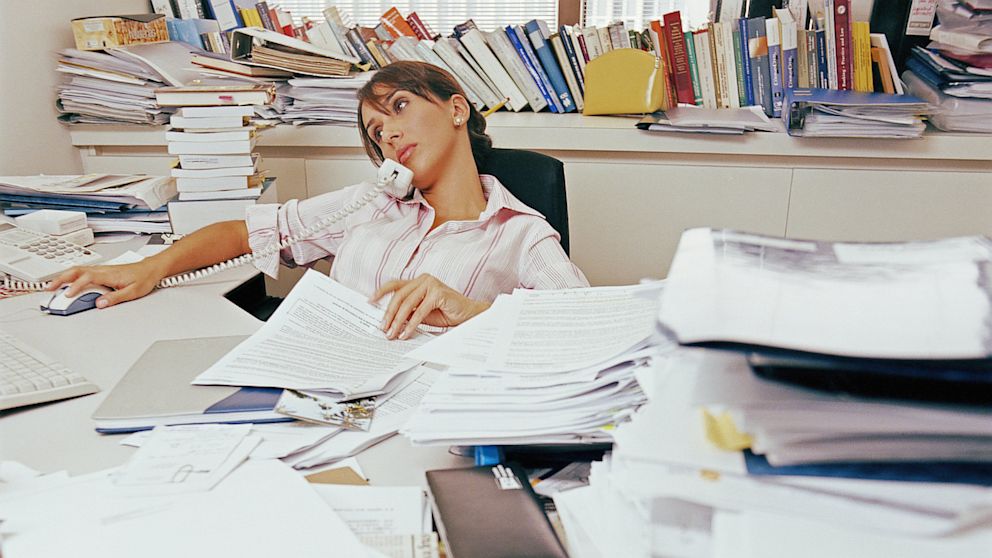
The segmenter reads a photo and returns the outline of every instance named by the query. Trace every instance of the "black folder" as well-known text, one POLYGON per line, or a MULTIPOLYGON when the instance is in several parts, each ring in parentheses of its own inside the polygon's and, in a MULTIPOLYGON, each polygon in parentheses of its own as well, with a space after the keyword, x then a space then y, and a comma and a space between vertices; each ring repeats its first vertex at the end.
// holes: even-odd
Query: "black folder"
POLYGON ((435 519, 449 558, 567 558, 567 554, 547 518, 523 471, 516 467, 498 466, 427 471, 426 475, 429 495, 433 506, 435 519))

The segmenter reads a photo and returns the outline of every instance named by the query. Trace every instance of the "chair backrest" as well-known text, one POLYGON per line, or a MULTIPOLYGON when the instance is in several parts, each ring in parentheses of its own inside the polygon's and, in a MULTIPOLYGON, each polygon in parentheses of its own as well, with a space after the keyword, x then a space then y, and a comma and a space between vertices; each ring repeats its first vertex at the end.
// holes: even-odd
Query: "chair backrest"
POLYGON ((543 214, 549 223, 561 236, 561 244, 567 255, 569 251, 568 214, 563 162, 546 155, 531 151, 511 149, 492 149, 490 154, 480 169, 480 173, 495 176, 514 196, 527 205, 543 214))

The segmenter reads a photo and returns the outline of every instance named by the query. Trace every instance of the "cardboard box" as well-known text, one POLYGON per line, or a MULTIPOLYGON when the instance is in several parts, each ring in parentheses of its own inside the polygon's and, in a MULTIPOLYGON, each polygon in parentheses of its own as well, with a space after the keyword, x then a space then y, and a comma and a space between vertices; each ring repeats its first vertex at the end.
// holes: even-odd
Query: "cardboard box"
POLYGON ((89 17, 72 20, 72 27, 77 50, 101 50, 109 47, 124 46, 133 44, 167 42, 169 38, 165 16, 161 14, 140 14, 132 15, 89 17))

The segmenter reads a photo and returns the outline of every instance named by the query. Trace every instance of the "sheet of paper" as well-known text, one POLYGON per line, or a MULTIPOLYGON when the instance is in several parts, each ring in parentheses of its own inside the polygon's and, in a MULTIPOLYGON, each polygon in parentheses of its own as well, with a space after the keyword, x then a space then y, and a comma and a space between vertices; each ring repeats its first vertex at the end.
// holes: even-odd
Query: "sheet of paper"
POLYGON ((379 394, 396 375, 415 366, 416 362, 402 356, 427 340, 423 334, 407 341, 389 341, 378 328, 384 312, 368 303, 362 295, 344 287, 326 276, 310 269, 297 284, 276 312, 261 329, 195 379, 194 384, 278 387, 290 389, 324 391, 350 397, 379 394))
POLYGON ((425 494, 420 487, 394 487, 315 484, 314 489, 341 518, 356 535, 384 535, 421 534, 424 523, 423 516, 425 494))
MULTIPOLYGON (((249 457, 253 459, 269 459, 282 458, 297 452, 304 451, 319 444, 338 433, 341 429, 337 427, 316 425, 299 421, 284 423, 261 423, 252 425, 251 433, 260 437, 261 441, 252 451, 249 457)), ((121 446, 141 447, 151 434, 151 430, 134 432, 120 441, 121 446)))
POLYGON ((528 373, 572 370, 596 365, 632 348, 652 335, 655 330, 654 320, 657 313, 657 297, 638 296, 639 292, 661 290, 660 284, 649 284, 624 287, 601 287, 597 288, 515 292, 511 300, 510 319, 505 323, 496 342, 486 368, 494 370, 528 373))
POLYGON ((261 440, 256 436, 249 436, 251 424, 229 425, 208 424, 156 427, 115 478, 115 485, 136 489, 160 491, 199 491, 211 489, 244 460, 261 440))
POLYGON ((444 334, 434 338, 407 354, 407 358, 441 364, 470 371, 483 370, 489 358, 496 340, 502 327, 512 317, 507 313, 510 309, 509 295, 500 295, 485 312, 460 325, 450 329, 444 334))
POLYGON ((301 476, 277 460, 247 461, 212 491, 164 496, 115 498, 117 487, 111 485, 109 471, 87 477, 66 486, 12 501, 0 500, 0 514, 22 520, 17 534, 4 540, 4 558, 79 555, 83 548, 90 555, 96 548, 101 558, 129 558, 139 554, 144 558, 173 558, 177 556, 238 556, 244 558, 270 558, 274 556, 301 558, 326 557, 330 548, 335 555, 362 558, 368 556, 365 548, 339 517, 326 505, 301 476))

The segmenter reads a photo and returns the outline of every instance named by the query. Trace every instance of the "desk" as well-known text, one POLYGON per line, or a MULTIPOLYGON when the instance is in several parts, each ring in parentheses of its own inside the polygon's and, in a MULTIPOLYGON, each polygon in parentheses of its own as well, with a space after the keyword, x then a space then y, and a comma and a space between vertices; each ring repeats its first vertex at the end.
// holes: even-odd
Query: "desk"
MULTIPOLYGON (((252 334, 262 323, 224 298, 224 294, 256 273, 251 266, 230 270, 187 286, 156 291, 145 298, 102 310, 94 310, 67 317, 51 316, 38 311, 39 303, 49 295, 41 292, 0 300, 0 328, 41 349, 98 385, 102 392, 74 399, 0 412, 0 459, 19 461, 44 473, 65 470, 75 475, 121 465, 135 449, 119 445, 122 436, 97 435, 89 418, 116 383, 145 350, 156 340, 211 336, 252 334)), ((470 460, 448 454, 446 447, 413 447, 403 438, 396 436, 360 454, 358 460, 372 483, 383 485, 424 485, 424 470, 471 465, 470 460)))

